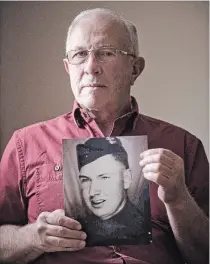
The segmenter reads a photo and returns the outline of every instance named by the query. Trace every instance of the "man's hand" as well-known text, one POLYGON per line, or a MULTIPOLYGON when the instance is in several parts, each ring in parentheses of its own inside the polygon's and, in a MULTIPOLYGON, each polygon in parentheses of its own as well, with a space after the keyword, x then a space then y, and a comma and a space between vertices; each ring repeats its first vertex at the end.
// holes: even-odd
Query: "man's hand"
POLYGON ((140 166, 143 166, 143 173, 145 178, 158 184, 159 185, 158 190, 158 195, 161 200, 166 204, 180 204, 187 195, 188 193, 187 188, 185 184, 184 171, 184 163, 181 157, 180 157, 171 151, 166 149, 156 148, 158 149, 150 149, 140 154, 140 166))
POLYGON ((85 247, 85 243, 86 235, 85 233, 81 231, 81 226, 79 222, 71 218, 65 216, 63 210, 59 209, 52 212, 44 212, 40 214, 35 224, 34 223, 35 233, 33 243, 35 249, 39 251, 45 252, 68 251, 76 251, 81 249, 85 247))

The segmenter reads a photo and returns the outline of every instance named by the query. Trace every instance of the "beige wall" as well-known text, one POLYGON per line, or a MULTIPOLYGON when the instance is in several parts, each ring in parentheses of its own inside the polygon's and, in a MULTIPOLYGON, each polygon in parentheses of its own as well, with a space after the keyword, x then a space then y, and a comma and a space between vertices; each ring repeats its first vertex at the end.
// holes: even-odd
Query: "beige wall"
POLYGON ((208 11, 208 2, 179 2, 38 2, 0 2, 0 9, 1 21, 0 25, 1 35, 0 54, 1 58, 0 69, 0 86, 1 103, 0 107, 1 133, 1 154, 14 130, 35 122, 51 118, 65 112, 71 111, 73 97, 68 84, 68 77, 65 73, 62 63, 66 31, 71 20, 82 10, 94 7, 109 7, 124 14, 127 19, 131 20, 137 25, 139 32, 140 50, 146 61, 146 67, 142 75, 137 81, 132 90, 140 105, 140 112, 171 122, 188 130, 201 139, 208 154, 208 11))

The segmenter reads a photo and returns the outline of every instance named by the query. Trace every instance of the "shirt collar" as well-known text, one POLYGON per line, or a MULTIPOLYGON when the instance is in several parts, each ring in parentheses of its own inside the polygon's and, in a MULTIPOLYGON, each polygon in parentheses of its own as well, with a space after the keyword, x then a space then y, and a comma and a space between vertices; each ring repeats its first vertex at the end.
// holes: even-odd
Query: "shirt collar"
MULTIPOLYGON (((89 113, 85 109, 81 108, 77 101, 75 100, 74 102, 72 111, 74 119, 75 124, 80 128, 84 128, 85 123, 89 123, 92 119, 92 118, 89 113)), ((135 122, 136 118, 139 112, 138 104, 136 100, 133 96, 130 96, 131 110, 131 111, 118 118, 118 119, 125 120, 123 119, 127 120, 132 117, 134 117, 133 120, 133 129, 135 126, 135 122)))

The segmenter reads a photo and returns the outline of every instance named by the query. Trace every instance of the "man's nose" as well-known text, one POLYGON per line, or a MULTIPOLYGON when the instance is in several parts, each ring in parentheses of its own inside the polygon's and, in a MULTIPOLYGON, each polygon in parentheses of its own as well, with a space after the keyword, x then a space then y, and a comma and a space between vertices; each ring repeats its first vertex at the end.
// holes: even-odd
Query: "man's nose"
POLYGON ((89 194, 91 198, 92 197, 96 195, 101 193, 101 187, 99 182, 97 181, 92 181, 90 188, 89 194))
POLYGON ((88 74, 96 75, 100 75, 102 73, 102 69, 101 64, 97 59, 94 52, 90 52, 88 55, 88 56, 85 62, 84 63, 85 67, 84 65, 84 72, 88 74))

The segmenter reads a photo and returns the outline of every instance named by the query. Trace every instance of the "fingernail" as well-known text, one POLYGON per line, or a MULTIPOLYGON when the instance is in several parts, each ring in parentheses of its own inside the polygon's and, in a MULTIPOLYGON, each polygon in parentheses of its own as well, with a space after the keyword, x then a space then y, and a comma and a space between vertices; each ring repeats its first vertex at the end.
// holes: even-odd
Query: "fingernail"
POLYGON ((79 247, 84 247, 86 243, 84 242, 86 241, 83 241, 79 243, 79 247))
POLYGON ((77 230, 80 230, 82 228, 80 224, 77 224, 76 227, 77 230))
POLYGON ((82 233, 81 238, 82 239, 84 239, 84 241, 87 237, 86 233, 82 233))
POLYGON ((139 166, 143 166, 144 162, 143 164, 143 160, 140 160, 139 164, 141 165, 139 166))

